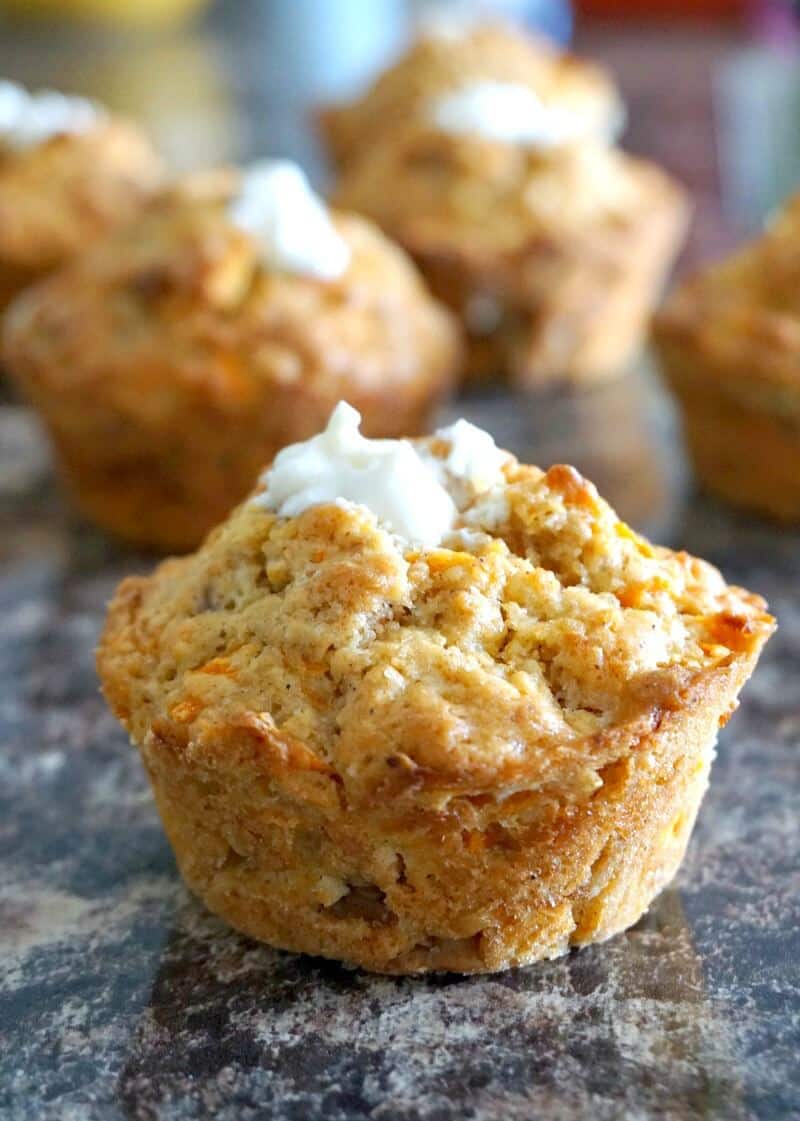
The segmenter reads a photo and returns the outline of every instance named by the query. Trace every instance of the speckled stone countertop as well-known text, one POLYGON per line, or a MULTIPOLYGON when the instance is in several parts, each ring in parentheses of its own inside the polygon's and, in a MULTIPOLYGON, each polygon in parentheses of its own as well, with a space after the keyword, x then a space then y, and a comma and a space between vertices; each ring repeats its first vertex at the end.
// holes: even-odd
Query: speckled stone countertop
POLYGON ((289 1119, 296 1121, 542 1121, 787 1119, 800 1117, 800 672, 800 537, 771 530, 700 499, 685 500, 668 410, 649 378, 640 376, 579 398, 513 402, 501 397, 470 400, 458 409, 489 426, 516 451, 545 463, 554 457, 574 459, 633 523, 717 562, 727 575, 768 596, 781 625, 720 744, 709 793, 680 876, 632 932, 554 962, 487 978, 385 979, 261 947, 229 931, 189 896, 178 877, 137 756, 103 705, 93 667, 93 649, 107 600, 120 577, 153 561, 124 553, 72 518, 53 487, 46 450, 27 412, 9 405, 0 411, 0 990, 0 1117, 5 1121, 151 1121, 289 1119))

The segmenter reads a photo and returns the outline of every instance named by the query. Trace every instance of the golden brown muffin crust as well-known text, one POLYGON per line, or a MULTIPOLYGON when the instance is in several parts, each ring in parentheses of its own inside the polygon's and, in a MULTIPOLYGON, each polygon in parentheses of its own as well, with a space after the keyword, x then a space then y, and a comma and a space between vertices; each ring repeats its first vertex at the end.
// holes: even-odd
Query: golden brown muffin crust
POLYGON ((125 580, 112 605, 98 660, 106 698, 142 749, 168 831, 189 884, 236 926, 283 946, 326 954, 387 971, 494 969, 563 952, 569 943, 601 939, 633 922, 678 866, 707 778, 711 745, 773 624, 760 598, 726 585, 715 569, 693 558, 653 547, 628 529, 573 468, 530 469, 510 462, 502 494, 474 500, 462 517, 471 529, 422 552, 400 544, 363 507, 321 506, 287 521, 245 504, 189 559, 166 562, 152 578, 125 580), (474 529, 489 520, 495 527, 489 536, 474 529))

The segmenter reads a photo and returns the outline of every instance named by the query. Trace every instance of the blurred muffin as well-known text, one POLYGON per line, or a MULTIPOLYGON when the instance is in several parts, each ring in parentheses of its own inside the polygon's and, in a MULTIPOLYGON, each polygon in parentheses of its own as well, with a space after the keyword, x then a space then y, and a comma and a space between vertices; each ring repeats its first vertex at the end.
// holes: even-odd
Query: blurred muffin
POLYGON ((520 28, 500 23, 440 23, 430 24, 395 64, 386 70, 363 95, 351 103, 324 109, 319 116, 321 130, 335 165, 341 168, 368 151, 388 134, 411 121, 425 119, 429 102, 472 83, 494 82, 517 83, 532 91, 548 108, 559 111, 574 137, 615 138, 624 122, 624 107, 613 81, 601 67, 557 50, 551 43, 520 28))
POLYGON ((435 104, 428 122, 419 122, 377 144, 344 171, 334 196, 339 204, 367 214, 414 255, 436 295, 460 315, 469 342, 469 377, 505 376, 520 386, 540 386, 554 382, 588 383, 620 373, 640 345, 649 313, 685 231, 688 207, 683 190, 658 168, 598 142, 563 143, 560 122, 520 86, 498 84, 470 87, 435 104))
POLYGON ((728 260, 706 269, 676 289, 655 321, 654 339, 664 372, 681 408, 688 445, 698 478, 708 490, 735 504, 787 521, 800 519, 800 262, 800 194, 793 197, 761 237, 728 260))
POLYGON ((63 477, 79 508, 99 525, 135 543, 176 551, 194 546, 252 486, 259 469, 284 445, 315 432, 344 393, 363 410, 368 431, 380 435, 420 431, 450 383, 459 354, 458 334, 450 316, 433 301, 409 259, 366 221, 348 214, 329 215, 295 166, 279 162, 258 165, 239 179, 233 173, 198 176, 159 197, 137 221, 20 298, 8 313, 3 353, 10 371, 45 421, 57 451, 63 477))
POLYGON ((682 858, 707 781, 714 742, 774 625, 761 598, 725 584, 717 570, 687 555, 653 547, 629 529, 574 469, 523 467, 465 421, 421 441, 366 441, 358 435, 358 414, 341 404, 323 435, 281 452, 253 499, 238 508, 192 557, 165 562, 151 577, 124 580, 111 605, 97 660, 106 698, 142 752, 164 824, 186 881, 211 909, 245 932, 279 947, 332 957, 384 972, 491 971, 565 953, 569 946, 603 940, 634 923, 674 874, 682 858))
POLYGON ((86 100, 49 92, 30 94, 12 82, 0 81, 0 310, 23 288, 134 215, 162 177, 162 163, 145 136, 132 124, 107 116, 99 106, 86 100))

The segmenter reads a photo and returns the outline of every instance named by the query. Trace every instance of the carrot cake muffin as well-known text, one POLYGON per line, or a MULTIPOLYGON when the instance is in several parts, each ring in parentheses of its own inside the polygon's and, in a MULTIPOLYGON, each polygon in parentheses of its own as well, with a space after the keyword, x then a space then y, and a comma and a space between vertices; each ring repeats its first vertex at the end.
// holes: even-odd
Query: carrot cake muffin
POLYGON ((563 53, 545 39, 508 24, 451 20, 428 23, 407 52, 392 66, 382 73, 367 91, 353 102, 323 109, 319 117, 322 133, 335 164, 341 168, 368 151, 385 136, 412 120, 426 117, 429 102, 471 84, 489 82, 520 83, 558 116, 562 128, 574 138, 591 136, 613 140, 621 131, 625 116, 621 98, 611 78, 602 68, 574 55, 563 53))
POLYGON ((716 570, 699 559, 655 547, 629 529, 573 467, 524 467, 464 420, 417 442, 363 439, 355 410, 342 403, 321 435, 281 451, 253 494, 191 557, 166 561, 151 577, 125 579, 111 605, 97 660, 106 698, 142 752, 164 824, 187 884, 216 912, 242 931, 279 947, 332 957, 382 972, 490 971, 563 954, 569 946, 604 940, 634 923, 678 869, 706 785, 715 741, 774 626, 761 598, 726 584, 716 570))
POLYGON ((94 102, 47 91, 31 94, 12 82, 0 81, 0 310, 21 289, 121 223, 131 218, 162 176, 162 163, 144 135, 133 125, 109 116, 94 102))
POLYGON ((518 385, 539 386, 557 381, 584 383, 621 373, 639 345, 652 307, 683 236, 688 216, 685 192, 660 169, 596 141, 566 141, 559 122, 526 87, 504 82, 466 87, 431 104, 428 121, 417 122, 380 142, 344 171, 335 194, 338 203, 368 215, 413 254, 435 293, 460 315, 469 340, 469 373, 474 377, 505 375, 518 385))
POLYGON ((731 502, 787 522, 800 519, 800 228, 800 194, 794 196, 761 237, 726 261, 709 268, 679 286, 655 320, 654 339, 664 373, 680 404, 686 437, 699 481, 711 491, 731 502))
POLYGON ((21 297, 7 313, 4 354, 8 368, 49 427, 65 481, 80 509, 98 524, 132 542, 169 551, 191 548, 250 490, 260 469, 282 446, 315 433, 344 394, 363 411, 366 431, 378 436, 424 431, 429 414, 449 386, 461 352, 457 330, 449 314, 433 301, 412 263, 368 222, 349 214, 329 214, 296 166, 279 161, 260 164, 242 175, 209 173, 160 195, 139 219, 21 297))

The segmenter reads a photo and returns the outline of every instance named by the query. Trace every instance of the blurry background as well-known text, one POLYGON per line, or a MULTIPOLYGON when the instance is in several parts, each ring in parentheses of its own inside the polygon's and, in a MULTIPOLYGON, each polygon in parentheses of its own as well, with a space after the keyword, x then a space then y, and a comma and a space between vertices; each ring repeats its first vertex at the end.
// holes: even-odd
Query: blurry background
POLYGON ((800 5, 787 0, 593 0, 497 0, 477 5, 458 0, 99 0, 0 0, 0 74, 34 86, 53 86, 90 95, 145 122, 174 165, 182 168, 261 155, 287 155, 302 161, 318 181, 325 178, 324 162, 308 118, 316 102, 353 93, 403 45, 417 20, 477 7, 511 14, 610 64, 629 104, 629 127, 623 142, 629 149, 655 158, 684 180, 696 198, 694 230, 682 267, 723 252, 759 226, 765 214, 800 181, 800 5))

